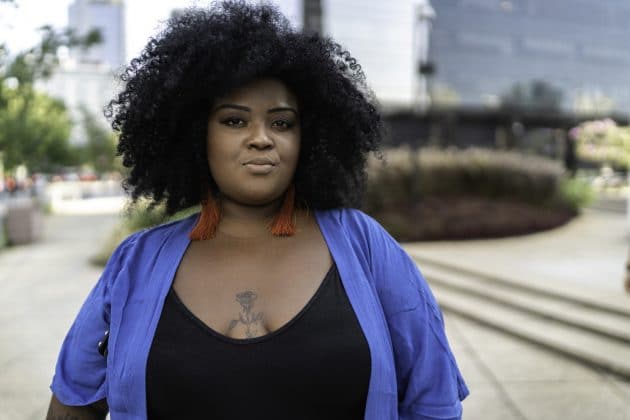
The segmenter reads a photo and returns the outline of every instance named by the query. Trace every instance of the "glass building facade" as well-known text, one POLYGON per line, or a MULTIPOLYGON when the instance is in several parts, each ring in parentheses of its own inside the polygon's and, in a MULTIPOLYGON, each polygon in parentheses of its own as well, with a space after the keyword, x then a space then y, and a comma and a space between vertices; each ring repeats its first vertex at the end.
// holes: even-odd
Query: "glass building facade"
POLYGON ((562 93, 561 107, 566 111, 583 112, 630 112, 630 2, 622 0, 431 0, 436 15, 430 37, 429 57, 437 70, 430 80, 431 92, 435 102, 443 101, 462 106, 498 107, 503 97, 517 84, 530 85, 535 81, 542 81, 562 93))

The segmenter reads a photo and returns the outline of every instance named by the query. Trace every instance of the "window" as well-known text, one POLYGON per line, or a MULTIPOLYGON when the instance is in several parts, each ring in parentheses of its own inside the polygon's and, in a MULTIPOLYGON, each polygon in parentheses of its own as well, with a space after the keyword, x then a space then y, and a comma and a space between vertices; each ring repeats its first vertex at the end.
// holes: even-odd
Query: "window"
POLYGON ((472 32, 460 32, 457 36, 457 43, 466 48, 470 48, 497 51, 506 54, 510 54, 512 51, 512 41, 510 37, 497 35, 472 32))
POLYGON ((624 63, 629 59, 628 52, 620 49, 615 49, 608 46, 597 46, 592 45, 588 46, 582 46, 582 54, 584 57, 599 60, 603 60, 615 62, 624 63))
POLYGON ((539 53, 562 56, 569 56, 575 54, 575 46, 568 42, 546 38, 548 39, 527 37, 522 40, 522 44, 525 50, 530 52, 539 53))

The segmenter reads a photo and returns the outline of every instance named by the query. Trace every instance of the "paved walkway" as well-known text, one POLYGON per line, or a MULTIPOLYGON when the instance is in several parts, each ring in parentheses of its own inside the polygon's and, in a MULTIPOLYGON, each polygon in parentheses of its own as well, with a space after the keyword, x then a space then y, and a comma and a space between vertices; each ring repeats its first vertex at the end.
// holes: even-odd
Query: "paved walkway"
POLYGON ((549 231, 526 236, 501 239, 429 242, 409 244, 404 247, 411 253, 418 252, 424 255, 450 261, 454 264, 492 272, 500 276, 520 279, 525 282, 529 280, 551 282, 569 287, 585 288, 597 294, 614 295, 622 294, 626 259, 630 251, 630 230, 624 214, 606 211, 587 210, 582 215, 562 227, 549 231))
MULTIPOLYGON (((43 419, 50 395, 48 387, 61 341, 81 303, 99 275, 100 270, 87 264, 87 259, 100 245, 117 220, 114 216, 48 216, 44 240, 34 245, 14 248, 0 252, 0 414, 0 420, 43 419)), ((459 317, 446 314, 447 333, 461 368, 471 389, 471 395, 465 402, 465 419, 592 420, 630 420, 630 384, 459 317)), ((435 243, 410 246, 413 250, 475 263, 511 272, 529 270, 552 281, 568 281, 574 284, 587 284, 603 293, 619 295, 617 283, 626 256, 627 238, 625 223, 618 215, 589 213, 584 217, 556 232, 515 239, 469 243, 435 243), (601 249, 594 259, 592 251, 584 251, 580 243, 601 249), (591 269, 590 263, 597 264, 598 270, 591 269), (549 239, 563 234, 564 239, 549 239), (552 262, 558 259, 559 268, 552 262)))
POLYGON ((0 420, 35 420, 44 418, 50 397, 49 386, 58 352, 63 338, 84 299, 98 278, 101 270, 88 264, 88 259, 100 246, 116 222, 116 216, 54 216, 45 218, 45 231, 43 240, 33 245, 15 247, 0 251, 0 357, 0 420))

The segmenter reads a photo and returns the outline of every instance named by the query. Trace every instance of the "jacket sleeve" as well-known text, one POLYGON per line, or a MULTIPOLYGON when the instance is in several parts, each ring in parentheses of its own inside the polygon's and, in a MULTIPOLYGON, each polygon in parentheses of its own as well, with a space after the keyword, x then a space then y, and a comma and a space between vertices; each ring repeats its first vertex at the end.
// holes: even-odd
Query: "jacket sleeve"
POLYGON ((392 342, 396 369, 399 400, 399 416, 401 420, 438 419, 443 420, 460 419, 462 415, 462 407, 461 402, 469 393, 446 338, 442 315, 434 296, 415 263, 393 238, 376 222, 365 215, 367 222, 369 262, 377 291, 384 311, 392 342))
POLYGON ((422 419, 461 419, 462 413, 461 401, 467 396, 469 392, 457 365, 446 338, 442 315, 430 291, 419 273, 415 279, 418 284, 419 305, 414 309, 395 313, 389 316, 388 322, 394 346, 394 353, 398 378, 399 400, 399 415, 401 420, 422 419))
POLYGON ((110 292, 111 286, 122 270, 126 262, 126 254, 135 241, 137 233, 127 238, 119 245, 110 258, 101 276, 83 304, 64 340, 59 354, 52 383, 50 387, 55 396, 61 403, 71 406, 85 406, 105 398, 107 391, 106 359, 98 350, 98 344, 104 337, 105 332, 109 329, 110 313, 110 292))

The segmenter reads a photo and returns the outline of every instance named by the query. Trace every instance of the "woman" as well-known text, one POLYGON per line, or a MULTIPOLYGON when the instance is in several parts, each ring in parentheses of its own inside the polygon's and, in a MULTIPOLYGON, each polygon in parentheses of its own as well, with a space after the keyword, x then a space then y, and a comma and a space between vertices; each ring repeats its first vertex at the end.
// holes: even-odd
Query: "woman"
POLYGON ((132 61, 122 79, 127 83, 109 109, 120 138, 119 150, 130 173, 125 185, 135 199, 144 196, 165 204, 170 213, 201 203, 202 213, 132 235, 117 248, 66 337, 56 366, 49 417, 103 418, 108 409, 113 419, 169 418, 432 419, 461 418, 461 401, 468 393, 449 348, 438 306, 412 260, 376 222, 357 210, 365 183, 366 154, 378 149, 382 124, 355 59, 329 39, 295 32, 272 6, 226 1, 207 10, 193 9, 169 21, 167 29, 150 41, 140 57, 132 61))

